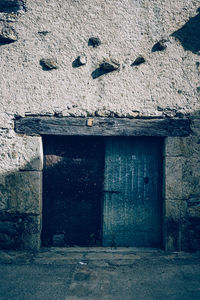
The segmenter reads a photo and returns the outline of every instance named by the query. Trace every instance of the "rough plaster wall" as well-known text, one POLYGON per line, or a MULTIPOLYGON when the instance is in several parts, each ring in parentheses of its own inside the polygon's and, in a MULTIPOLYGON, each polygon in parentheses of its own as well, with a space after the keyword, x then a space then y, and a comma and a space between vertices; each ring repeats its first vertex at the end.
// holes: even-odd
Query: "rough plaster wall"
MULTIPOLYGON (((181 28, 190 18, 198 15, 197 10, 200 5, 200 1, 175 0, 177 1, 161 0, 157 1, 145 0, 136 1, 132 0, 114 1, 85 0, 69 1, 58 0, 32 1, 26 0, 26 12, 20 9, 16 17, 11 17, 1 13, 1 20, 8 20, 7 24, 12 25, 18 34, 18 42, 1 46, 0 83, 0 95, 1 105, 0 110, 1 124, 5 124, 15 114, 23 115, 27 112, 38 114, 60 112, 64 111, 64 115, 83 116, 96 114, 109 114, 110 110, 120 116, 132 116, 136 110, 143 116, 158 116, 163 115, 163 109, 176 110, 183 113, 194 111, 199 109, 197 88, 199 84, 198 77, 198 67, 195 63, 200 62, 199 56, 189 51, 185 51, 180 42, 170 35, 181 28), (91 75, 104 59, 110 60, 114 59, 120 62, 120 70, 93 79, 91 75), (59 69, 44 72, 39 62, 42 58, 53 58, 57 60, 59 69), (86 65, 79 68, 73 68, 72 63, 81 53, 85 53, 88 60, 86 65), (168 40, 166 50, 158 52, 152 52, 153 45, 158 41, 163 38, 168 40), (98 48, 88 47, 88 40, 92 35, 100 38, 102 43, 98 48), (137 67, 130 67, 131 63, 140 55, 144 56, 147 62, 137 67), (41 31, 48 31, 45 36, 41 31)), ((1 21, 1 26, 7 22, 1 21)))
MULTIPOLYGON (((0 231, 3 230, 3 238, 10 247, 16 244, 17 235, 13 236, 13 231, 23 232, 27 231, 27 237, 22 237, 24 247, 37 248, 39 244, 41 189, 42 152, 41 138, 17 135, 13 130, 13 119, 15 115, 46 114, 61 116, 111 116, 125 117, 150 116, 181 116, 190 113, 198 118, 200 86, 199 78, 200 72, 200 58, 198 51, 200 47, 192 48, 172 35, 190 22, 199 21, 199 13, 200 1, 175 0, 121 0, 117 1, 79 0, 43 0, 27 1, 18 0, 13 13, 11 7, 6 12, 0 2, 0 30, 6 26, 12 26, 17 34, 17 41, 0 45, 0 147, 0 203, 2 214, 0 214, 0 231), (92 74, 104 60, 110 61, 114 59, 121 63, 118 70, 93 79, 92 74), (45 72, 39 62, 45 58, 56 59, 59 68, 45 72), (87 64, 76 68, 72 66, 74 60, 83 53, 87 56, 87 64), (166 49, 162 51, 152 52, 152 48, 160 39, 166 39, 166 49), (92 36, 100 38, 101 44, 98 48, 88 47, 88 39, 92 36), (130 66, 140 54, 145 58, 145 63, 138 66, 130 66), (5 220, 8 224, 5 231, 5 220)), ((199 141, 200 131, 198 120, 193 124, 194 134, 187 138, 168 138, 166 144, 166 183, 165 187, 166 199, 166 231, 170 231, 168 235, 168 249, 180 249, 180 244, 189 244, 183 240, 188 234, 191 222, 200 218, 199 206, 200 188, 199 180, 200 156, 199 141)), ((195 244, 190 247, 196 249, 196 233, 191 229, 190 235, 195 244)), ((192 41, 199 38, 191 36, 192 41)), ((11 6, 15 0, 9 0, 11 6)), ((194 225, 195 231, 200 227, 194 225)))

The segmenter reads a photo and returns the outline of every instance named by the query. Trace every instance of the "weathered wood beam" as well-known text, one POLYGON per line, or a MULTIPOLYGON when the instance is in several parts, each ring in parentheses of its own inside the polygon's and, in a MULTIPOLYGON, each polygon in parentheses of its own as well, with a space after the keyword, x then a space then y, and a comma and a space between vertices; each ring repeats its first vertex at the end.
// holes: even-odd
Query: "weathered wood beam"
POLYGON ((15 120, 15 132, 30 135, 65 135, 72 136, 70 135, 85 136, 158 136, 162 137, 169 136, 187 136, 191 133, 190 122, 187 118, 181 119, 176 118, 158 119, 137 119, 115 118, 79 118, 65 117, 61 118, 53 117, 26 117, 15 120))

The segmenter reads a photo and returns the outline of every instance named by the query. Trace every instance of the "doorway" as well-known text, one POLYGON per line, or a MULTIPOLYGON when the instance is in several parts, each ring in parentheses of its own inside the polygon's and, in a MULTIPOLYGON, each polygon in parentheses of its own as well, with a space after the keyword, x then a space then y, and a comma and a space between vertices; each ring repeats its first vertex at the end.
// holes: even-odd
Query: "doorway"
POLYGON ((44 136, 43 140, 44 150, 43 195, 43 217, 42 240, 43 246, 139 246, 160 247, 162 243, 162 142, 161 138, 143 137, 114 137, 44 136))
POLYGON ((47 136, 43 139, 44 151, 43 191, 43 215, 42 244, 45 246, 91 246, 100 245, 101 241, 102 196, 103 188, 104 164, 104 144, 102 138, 78 137, 55 137, 47 136))

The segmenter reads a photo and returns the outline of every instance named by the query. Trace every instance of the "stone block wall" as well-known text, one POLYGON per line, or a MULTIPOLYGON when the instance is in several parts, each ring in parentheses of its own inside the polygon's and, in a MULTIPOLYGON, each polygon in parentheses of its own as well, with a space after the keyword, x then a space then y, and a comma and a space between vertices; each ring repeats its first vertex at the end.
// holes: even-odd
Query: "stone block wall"
POLYGON ((16 134, 11 130, 6 129, 1 131, 0 136, 1 149, 0 172, 0 240, 0 244, 2 248, 33 249, 38 249, 40 245, 41 217, 42 193, 42 167, 43 163, 42 142, 40 137, 34 137, 20 136, 16 134))
POLYGON ((40 242, 42 193, 42 163, 43 158, 41 137, 28 136, 16 134, 14 128, 14 119, 20 116, 50 116, 132 118, 190 118, 192 131, 189 137, 179 138, 166 138, 164 160, 164 240, 165 248, 169 250, 194 250, 200 248, 199 235, 200 220, 199 203, 200 188, 199 173, 200 141, 200 103, 199 99, 200 91, 200 48, 199 35, 200 5, 199 1, 177 0, 173 1, 165 0, 152 1, 148 0, 104 0, 71 0, 67 1, 59 0, 1 0, 0 5, 0 143, 0 241, 1 247, 38 249, 40 242))
POLYGON ((199 157, 200 149, 200 119, 195 119, 191 118, 191 126, 192 132, 189 137, 179 138, 166 138, 165 167, 165 188, 165 225, 166 249, 171 250, 177 249, 178 250, 184 250, 193 251, 200 248, 200 161, 199 157))

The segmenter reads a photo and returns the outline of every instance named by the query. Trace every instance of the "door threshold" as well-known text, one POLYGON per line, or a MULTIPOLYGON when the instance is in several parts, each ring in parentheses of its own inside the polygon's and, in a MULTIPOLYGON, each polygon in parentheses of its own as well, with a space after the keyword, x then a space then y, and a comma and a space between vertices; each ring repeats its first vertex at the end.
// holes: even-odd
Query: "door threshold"
POLYGON ((160 248, 142 247, 43 247, 39 250, 42 252, 50 251, 51 252, 63 252, 63 251, 67 253, 67 252, 74 253, 84 253, 82 252, 89 253, 127 253, 134 253, 138 252, 147 253, 153 253, 164 252, 164 250, 160 248))

